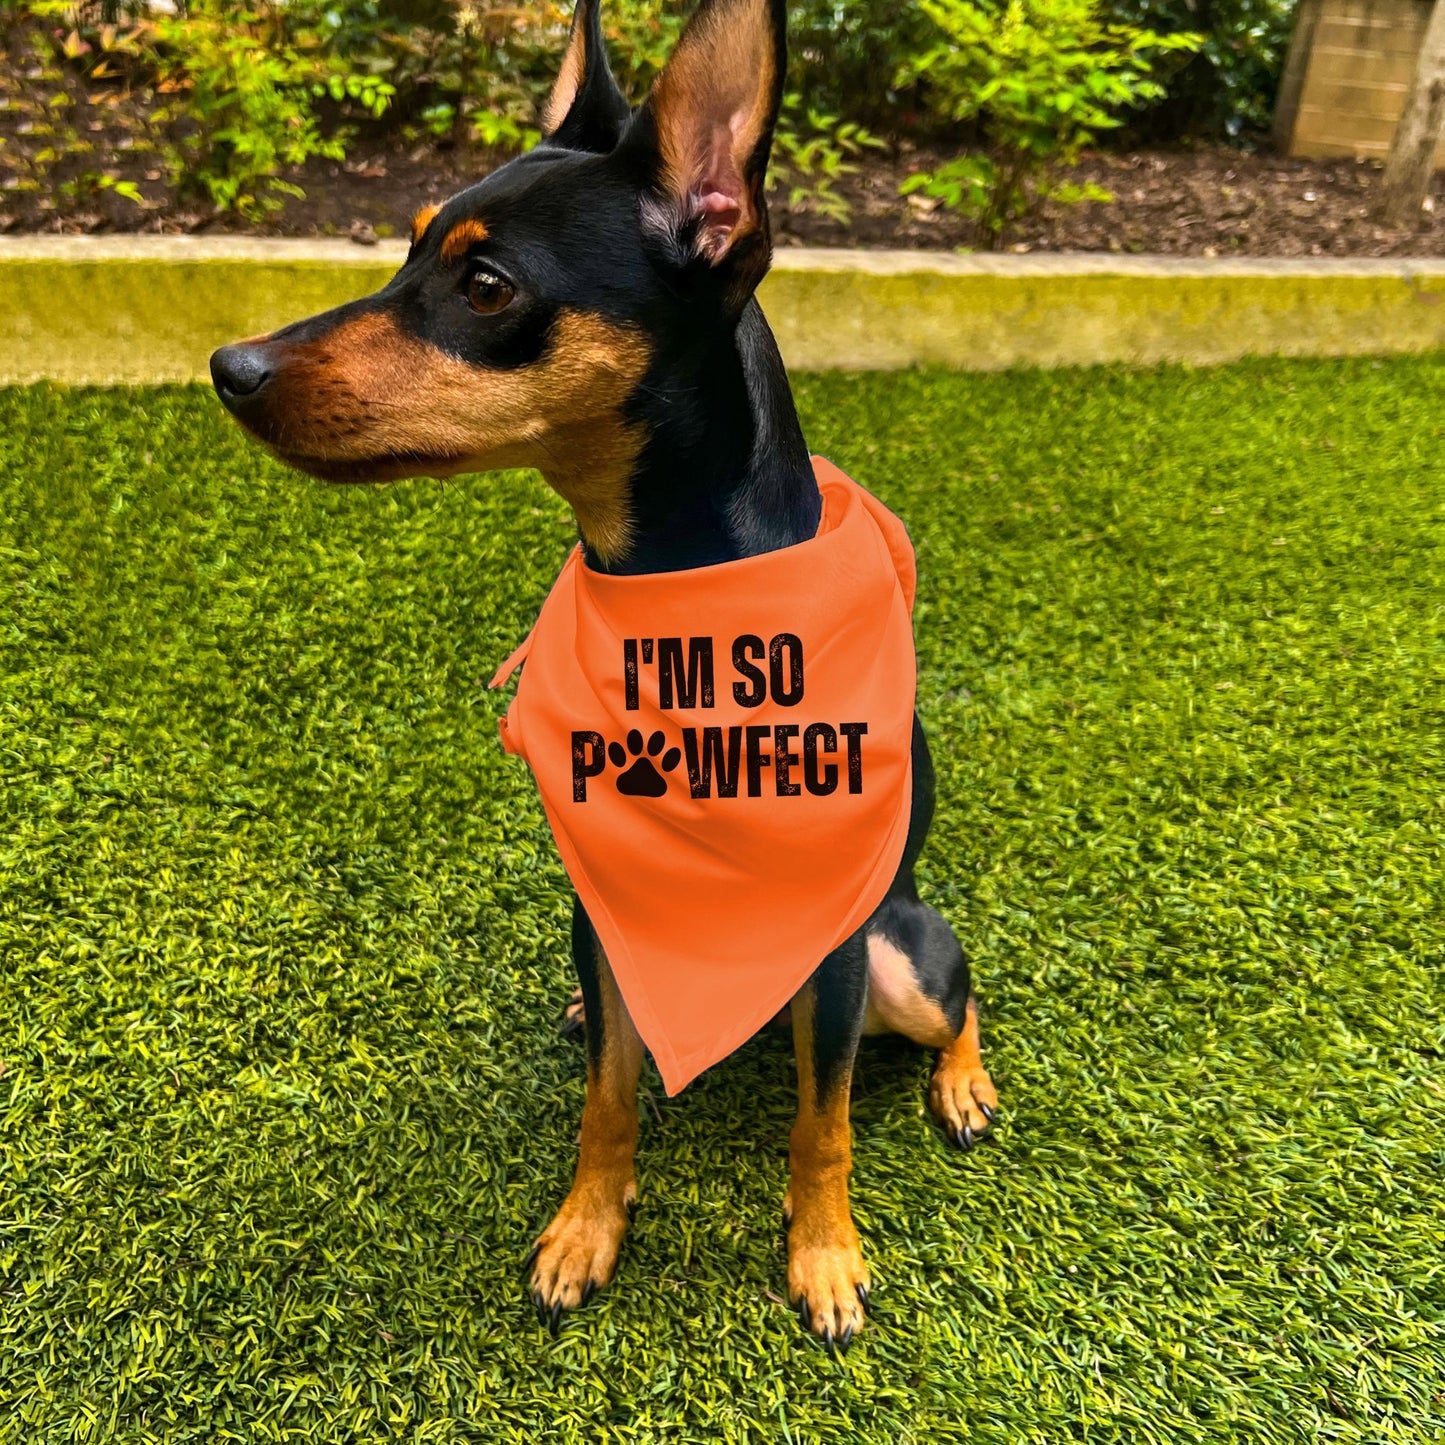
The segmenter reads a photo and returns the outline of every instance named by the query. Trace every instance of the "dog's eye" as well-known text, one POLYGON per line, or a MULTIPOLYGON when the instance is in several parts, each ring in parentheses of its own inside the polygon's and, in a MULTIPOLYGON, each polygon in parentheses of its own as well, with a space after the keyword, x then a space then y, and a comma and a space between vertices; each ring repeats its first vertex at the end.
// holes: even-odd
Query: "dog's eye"
POLYGON ((485 271, 475 271, 469 278, 467 288, 467 299, 472 311, 482 315, 491 315, 502 311, 513 299, 515 292, 513 287, 500 277, 485 271))

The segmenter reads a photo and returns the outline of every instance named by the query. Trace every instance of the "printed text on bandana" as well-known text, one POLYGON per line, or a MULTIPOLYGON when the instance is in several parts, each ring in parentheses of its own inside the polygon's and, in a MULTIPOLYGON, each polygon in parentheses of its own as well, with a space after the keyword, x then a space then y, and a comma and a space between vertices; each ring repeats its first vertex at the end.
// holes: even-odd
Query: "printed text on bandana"
MULTIPOLYGON (((630 729, 625 740, 610 740, 597 730, 574 730, 571 735, 573 800, 585 804, 590 780, 599 778, 611 764, 618 772, 613 781, 618 791, 629 796, 662 797, 668 789, 668 777, 684 760, 687 785, 693 799, 862 793, 864 777, 863 742, 869 727, 862 721, 803 721, 782 723, 682 726, 674 739, 658 729, 646 737, 640 729, 630 729)), ((805 698, 804 653, 800 637, 784 632, 767 639, 754 634, 740 634, 727 649, 717 649, 713 637, 668 637, 624 639, 620 666, 627 711, 639 710, 643 694, 656 698, 659 711, 713 709, 720 694, 742 708, 798 707, 805 698)))

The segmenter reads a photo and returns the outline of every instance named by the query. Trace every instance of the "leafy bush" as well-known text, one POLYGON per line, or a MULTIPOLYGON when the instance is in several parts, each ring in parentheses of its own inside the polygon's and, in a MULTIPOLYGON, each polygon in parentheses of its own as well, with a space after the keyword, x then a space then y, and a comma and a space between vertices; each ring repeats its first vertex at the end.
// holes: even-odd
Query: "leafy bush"
MULTIPOLYGON (((128 185, 91 157, 85 124, 66 119, 93 79, 130 89, 148 122, 135 143, 155 147, 174 188, 253 215, 273 209, 292 190, 283 173, 312 156, 342 157, 357 124, 382 116, 405 137, 520 151, 537 142, 536 113, 554 78, 572 4, 566 0, 177 0, 174 15, 133 0, 2 0, 0 10, 31 19, 44 48, 45 103, 24 94, 9 107, 25 111, 27 132, 5 163, 27 190, 51 188, 63 199, 128 185)), ((968 153, 908 183, 974 218, 990 242, 1034 200, 1099 198, 1104 192, 1060 185, 1057 169, 1130 116, 1143 134, 1241 134, 1266 122, 1293 0, 883 0, 791 0, 789 98, 778 132, 773 183, 792 205, 847 223, 849 205, 838 184, 881 133, 952 138, 968 153)), ((636 103, 670 54, 694 0, 607 0, 604 22, 618 80, 636 103)))
MULTIPOLYGON (((432 136, 460 141, 470 138, 504 150, 526 150, 538 140, 534 119, 552 84, 570 16, 570 5, 551 3, 519 9, 490 0, 459 11, 446 6, 426 8, 432 0, 292 0, 292 19, 370 74, 383 74, 414 98, 413 119, 432 136)), ((837 179, 857 169, 854 160, 866 148, 883 145, 849 114, 830 106, 804 103, 797 91, 788 95, 777 135, 770 187, 785 187, 790 203, 846 224, 849 204, 836 188, 837 179)), ((609 58, 622 90, 637 105, 671 54, 692 7, 689 0, 611 0, 602 13, 609 58)))
POLYGON ((346 61, 278 4, 242 4, 232 0, 193 0, 178 12, 149 14, 145 5, 27 0, 14 11, 6 45, 11 65, 27 76, 21 100, 6 107, 21 114, 16 145, 7 148, 8 189, 50 191, 62 201, 78 201, 108 191, 141 204, 138 186, 104 168, 107 158, 70 118, 84 99, 92 109, 109 99, 109 112, 128 132, 121 143, 128 156, 154 152, 175 193, 202 196, 218 209, 236 209, 252 218, 280 206, 280 196, 300 193, 278 173, 317 154, 342 159, 349 134, 347 115, 381 116, 394 91, 382 76, 350 70, 346 61), (325 126, 317 108, 329 109, 325 126))
POLYGON ((1138 27, 1108 24, 1101 18, 1099 0, 921 0, 921 8, 943 34, 899 70, 899 84, 918 83, 940 119, 968 126, 981 147, 934 171, 909 178, 904 193, 920 190, 973 219, 990 245, 1036 200, 1111 200, 1101 188, 1063 185, 1056 180, 1058 167, 1071 163, 1099 132, 1120 125, 1119 112, 1157 99, 1165 93, 1155 71, 1163 56, 1195 49, 1200 38, 1190 34, 1163 35, 1138 27))
MULTIPOLYGON (((623 90, 634 104, 640 103, 652 81, 664 66, 674 47, 693 5, 689 0, 604 0, 603 21, 611 65, 623 90)), ((555 69, 557 51, 548 48, 550 61, 548 79, 555 69)))
POLYGON ((935 33, 933 25, 917 4, 885 0, 791 0, 789 7, 790 88, 806 96, 809 104, 824 112, 835 113, 887 134, 913 129, 918 121, 916 99, 895 81, 906 60, 924 49, 935 33))
POLYGON ((860 125, 812 107, 805 108, 798 93, 786 94, 774 137, 773 154, 767 180, 768 189, 786 188, 790 208, 806 209, 846 227, 851 215, 850 202, 836 190, 836 180, 859 169, 852 161, 867 148, 883 148, 884 142, 860 125))
MULTIPOLYGON (((34 0, 22 10, 0 11, 6 24, 0 35, 0 110, 7 132, 0 141, 0 184, 4 191, 46 196, 43 206, 53 208, 56 202, 83 204, 107 190, 133 203, 141 200, 137 187, 111 168, 114 161, 83 121, 88 88, 103 87, 126 72, 143 48, 139 29, 102 22, 83 35, 71 21, 70 7, 59 0, 34 0)), ((135 159, 156 148, 143 122, 120 140, 125 151, 135 159)))
MULTIPOLYGON (((555 0, 523 7, 489 0, 463 5, 444 0, 290 0, 285 9, 294 34, 312 36, 320 47, 357 74, 388 82, 396 93, 395 121, 407 132, 458 144, 474 140, 506 150, 524 150, 537 142, 536 115, 555 75, 571 11, 555 0)), ((648 5, 633 3, 613 7, 634 16, 648 5)))
MULTIPOLYGON (((1267 128, 1297 0, 1104 0, 1100 16, 1108 25, 1131 26, 1161 34, 1202 33, 1203 44, 1177 68, 1163 76, 1164 92, 1137 105, 1131 125, 1144 135, 1168 139, 1186 135, 1238 137, 1267 128)), ((923 6, 887 0, 790 0, 791 86, 806 95, 811 104, 860 122, 881 133, 896 134, 929 129, 929 112, 909 80, 907 61, 926 49, 937 33, 923 6)))
MULTIPOLYGON (((539 139, 534 119, 554 79, 571 7, 561 2, 519 8, 488 0, 463 7, 436 0, 192 0, 182 10, 148 19, 143 5, 109 7, 134 21, 125 32, 150 129, 173 188, 255 217, 298 191, 281 173, 315 155, 342 159, 350 136, 344 115, 380 116, 397 99, 393 120, 407 133, 454 143, 474 141, 505 151, 525 150, 539 139)), ((836 187, 864 148, 882 144, 846 114, 802 102, 791 94, 778 135, 774 185, 786 188, 791 203, 846 224, 849 204, 836 187)), ((670 54, 691 7, 687 0, 613 0, 605 13, 612 61, 624 90, 638 103, 670 54)), ((104 21, 108 0, 26 0, 26 12, 35 19, 75 21, 77 28, 58 55, 44 30, 33 32, 58 86, 65 62, 93 77, 92 53, 115 43, 116 28, 104 21)), ((29 168, 23 183, 34 190, 44 185, 44 163, 61 153, 57 145, 32 148, 42 165, 29 168)), ((116 187, 105 174, 86 172, 67 186, 116 187)), ((38 114, 33 125, 58 135, 54 109, 38 114)), ((66 157, 91 149, 84 136, 68 134, 66 157)))
POLYGON ((177 190, 204 192, 215 206, 254 215, 279 207, 278 194, 300 194, 299 188, 279 178, 278 171, 318 155, 341 159, 346 154, 342 136, 322 133, 314 105, 318 98, 354 103, 376 116, 387 107, 394 87, 376 76, 348 73, 307 34, 290 35, 280 9, 251 10, 218 0, 191 0, 184 13, 159 17, 153 22, 159 90, 175 97, 155 118, 183 122, 164 150, 177 190))
MULTIPOLYGON (((292 0, 287 9, 294 28, 317 36, 322 46, 362 73, 386 78, 403 99, 399 119, 438 139, 461 143, 471 140, 506 151, 528 149, 540 139, 535 120, 555 78, 571 15, 571 5, 559 0, 519 7, 504 0, 479 0, 460 6, 445 0, 292 0)), ((692 6, 687 0, 611 0, 602 13, 612 66, 623 89, 635 103, 640 101, 674 46, 692 6)))
POLYGON ((1162 33, 1186 31, 1203 32, 1200 49, 1169 80, 1166 94, 1141 121, 1142 130, 1162 138, 1175 139, 1183 135, 1218 136, 1236 139, 1268 130, 1277 87, 1289 41, 1297 0, 1109 0, 1106 12, 1111 22, 1143 26, 1162 33))

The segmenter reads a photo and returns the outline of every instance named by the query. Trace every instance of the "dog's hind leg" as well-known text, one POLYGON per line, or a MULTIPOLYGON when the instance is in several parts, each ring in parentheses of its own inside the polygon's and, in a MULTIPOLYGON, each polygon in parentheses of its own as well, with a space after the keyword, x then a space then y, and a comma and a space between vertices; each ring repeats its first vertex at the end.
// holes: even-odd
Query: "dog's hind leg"
POLYGON ((563 1311, 578 1306, 612 1278, 636 1193, 634 1159, 638 1128, 636 1093, 644 1048, 580 901, 574 901, 572 944, 586 1006, 588 1069, 579 1154, 573 1185, 558 1214, 537 1241, 529 1258, 532 1296, 540 1318, 555 1334, 563 1311))
POLYGON ((950 1043, 942 1049, 930 1084, 929 1102, 932 1112, 949 1139, 961 1148, 968 1149, 992 1126, 997 1113, 998 1095, 981 1058, 977 1001, 971 996, 967 1001, 963 1025, 950 1043))
POLYGON ((868 1294, 868 1276, 849 1206, 848 1180, 851 1169, 849 1101, 853 1063, 864 1015, 866 988, 866 955, 861 930, 829 955, 807 986, 794 997, 791 1009, 798 1077, 799 1110, 790 1141, 790 1184, 783 1208, 788 1225, 788 1294, 806 1327, 821 1338, 827 1348, 846 1351, 863 1320, 868 1294))
POLYGON ((980 1056, 977 1001, 973 998, 969 966, 958 941, 944 917, 919 898, 913 871, 932 822, 935 803, 935 774, 924 730, 915 714, 912 744, 912 813, 902 862, 887 896, 866 925, 868 988, 864 1033, 896 1032, 940 1052, 929 1092, 929 1106, 948 1138, 965 1150, 990 1128, 997 1109, 997 1094, 980 1056))
POLYGON ((969 967, 956 937, 941 914, 915 897, 910 878, 903 878, 867 925, 869 989, 863 1032, 870 1034, 895 1032, 940 1051, 929 1091, 929 1106, 948 1139, 967 1150, 991 1127, 998 1105, 998 1095, 981 1058, 977 1003, 972 994, 969 967))

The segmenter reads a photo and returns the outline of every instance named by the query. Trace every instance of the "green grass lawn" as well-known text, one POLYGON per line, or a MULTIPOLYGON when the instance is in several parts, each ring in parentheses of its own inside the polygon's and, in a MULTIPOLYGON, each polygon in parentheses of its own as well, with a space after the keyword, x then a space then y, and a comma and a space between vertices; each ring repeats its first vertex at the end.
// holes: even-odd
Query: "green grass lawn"
POLYGON ((1129 372, 800 378, 809 439, 903 514, 919 550, 920 703, 939 767, 941 806, 923 881, 972 954, 1004 1127, 969 1157, 947 1149, 923 1113, 928 1059, 893 1040, 865 1043, 855 1087, 855 1210, 876 1285, 871 1325, 844 1363, 829 1362, 783 1307, 780 1215, 793 1096, 787 1040, 761 1037, 672 1101, 645 1072, 639 1214, 615 1284, 551 1340, 532 1316, 517 1265, 569 1184, 584 1056, 553 1032, 568 982, 566 885, 525 767, 501 753, 486 677, 524 632, 570 542, 564 508, 526 474, 338 491, 287 473, 251 446, 203 390, 0 392, 0 1442, 652 1441, 1401 1442, 1445 1441, 1445 468, 1445 358, 1129 372))

